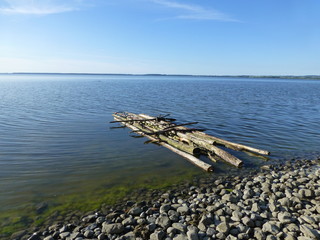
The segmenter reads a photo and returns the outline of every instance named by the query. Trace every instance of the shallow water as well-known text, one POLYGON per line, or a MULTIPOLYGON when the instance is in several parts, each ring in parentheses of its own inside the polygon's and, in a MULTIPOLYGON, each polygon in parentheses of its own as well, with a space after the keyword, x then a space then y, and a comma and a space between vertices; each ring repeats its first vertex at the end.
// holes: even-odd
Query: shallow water
MULTIPOLYGON (((149 181, 156 184, 177 176, 188 176, 204 173, 171 151, 152 144, 144 144, 146 138, 132 138, 129 129, 110 129, 113 112, 124 111, 154 115, 169 113, 181 123, 195 121, 199 121, 198 127, 207 129, 207 133, 232 141, 271 151, 270 161, 278 161, 294 157, 311 157, 319 154, 320 134, 320 80, 264 79, 156 76, 76 75, 0 75, 0 211, 17 208, 70 194, 82 195, 119 185, 133 186, 149 181)), ((236 152, 231 152, 245 161, 245 169, 258 167, 266 162, 260 159, 236 152)), ((214 164, 218 172, 241 171, 222 163, 214 164)))

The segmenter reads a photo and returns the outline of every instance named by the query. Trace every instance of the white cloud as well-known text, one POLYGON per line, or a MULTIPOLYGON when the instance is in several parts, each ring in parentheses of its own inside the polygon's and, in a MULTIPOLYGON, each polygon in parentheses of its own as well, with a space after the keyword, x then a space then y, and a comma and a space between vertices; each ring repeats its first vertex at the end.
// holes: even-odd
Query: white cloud
POLYGON ((4 0, 5 4, 0 5, 0 14, 15 15, 45 15, 54 14, 73 11, 78 10, 78 6, 81 1, 77 0, 67 0, 63 1, 57 0, 4 0))
POLYGON ((207 9, 201 6, 192 4, 187 4, 166 0, 150 0, 153 2, 157 4, 159 4, 168 8, 175 9, 179 10, 179 14, 174 17, 174 18, 181 19, 186 19, 205 20, 229 21, 237 22, 239 21, 231 17, 226 14, 214 9, 207 9))

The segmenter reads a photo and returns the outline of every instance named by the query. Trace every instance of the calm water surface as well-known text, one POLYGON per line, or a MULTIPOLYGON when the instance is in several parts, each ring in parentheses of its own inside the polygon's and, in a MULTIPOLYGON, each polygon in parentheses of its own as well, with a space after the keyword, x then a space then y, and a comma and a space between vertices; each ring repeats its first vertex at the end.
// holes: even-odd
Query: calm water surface
MULTIPOLYGON (((144 144, 145 138, 132 138, 129 129, 111 129, 112 112, 125 111, 155 115, 169 113, 180 122, 199 121, 198 127, 206 128, 208 133, 232 141, 271 151, 271 161, 278 161, 294 157, 311 157, 319 155, 320 135, 320 81, 312 80, 213 78, 202 77, 136 76, 58 75, 0 75, 0 212, 21 207, 63 195, 88 193, 121 184, 132 185, 139 181, 145 181, 142 176, 151 176, 158 182, 175 175, 182 176, 193 173, 202 175, 202 171, 168 150, 152 144, 144 144)), ((251 157, 243 153, 234 153, 245 161, 245 168, 254 168, 266 163, 263 160, 251 157)), ((214 164, 218 172, 231 171, 240 171, 222 163, 214 164)))

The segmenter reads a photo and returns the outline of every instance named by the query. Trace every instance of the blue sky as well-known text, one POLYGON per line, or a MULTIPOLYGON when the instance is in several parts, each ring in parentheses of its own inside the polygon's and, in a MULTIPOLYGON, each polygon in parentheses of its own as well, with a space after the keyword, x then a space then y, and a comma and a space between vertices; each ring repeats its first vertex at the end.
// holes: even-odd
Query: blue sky
POLYGON ((254 75, 297 75, 320 74, 320 0, 314 0, 164 0, 0 0, 0 72, 49 72, 102 73, 145 73, 227 75, 249 74, 254 75))

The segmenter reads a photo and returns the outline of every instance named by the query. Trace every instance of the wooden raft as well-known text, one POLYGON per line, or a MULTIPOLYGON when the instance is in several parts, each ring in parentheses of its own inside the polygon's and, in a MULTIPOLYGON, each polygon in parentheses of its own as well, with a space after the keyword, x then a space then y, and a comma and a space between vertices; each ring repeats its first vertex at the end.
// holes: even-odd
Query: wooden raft
POLYGON ((199 167, 209 172, 213 171, 213 166, 197 158, 201 155, 205 155, 214 162, 221 160, 238 167, 242 167, 243 161, 232 155, 218 146, 224 146, 224 147, 239 151, 243 151, 249 154, 265 155, 269 155, 270 152, 263 150, 228 141, 203 133, 204 129, 192 128, 188 128, 184 126, 196 124, 198 122, 194 122, 182 124, 178 124, 172 123, 176 120, 165 116, 154 117, 144 114, 137 114, 125 112, 118 112, 113 114, 115 121, 111 121, 110 123, 121 123, 125 126, 131 129, 136 133, 149 138, 153 142, 161 145, 180 155, 199 167))

